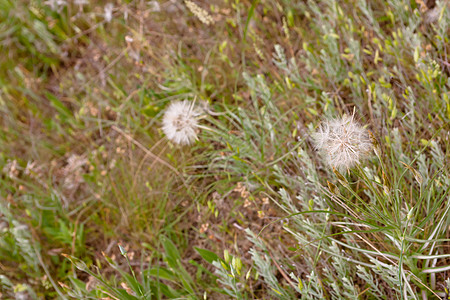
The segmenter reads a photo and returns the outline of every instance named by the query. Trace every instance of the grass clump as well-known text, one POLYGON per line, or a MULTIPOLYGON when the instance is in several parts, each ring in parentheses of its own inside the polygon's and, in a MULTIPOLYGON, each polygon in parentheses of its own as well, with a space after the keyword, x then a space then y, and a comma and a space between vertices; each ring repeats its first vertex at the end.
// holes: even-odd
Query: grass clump
POLYGON ((4 1, 0 3, 1 52, 0 65, 0 294, 7 299, 75 298, 148 299, 434 299, 447 297, 449 262, 448 245, 450 173, 449 140, 450 111, 448 45, 449 7, 446 1, 281 1, 168 2, 148 1, 4 1))

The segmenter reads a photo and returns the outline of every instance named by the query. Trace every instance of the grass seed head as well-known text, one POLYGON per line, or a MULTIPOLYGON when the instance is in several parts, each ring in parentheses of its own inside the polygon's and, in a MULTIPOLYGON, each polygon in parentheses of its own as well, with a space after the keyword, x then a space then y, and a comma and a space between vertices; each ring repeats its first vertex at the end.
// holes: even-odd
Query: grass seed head
POLYGON ((185 3, 187 7, 200 21, 206 25, 212 25, 214 22, 213 18, 209 15, 207 11, 203 9, 195 3, 191 1, 187 0, 185 0, 185 3))
POLYGON ((163 119, 163 125, 162 129, 168 139, 177 144, 184 145, 188 145, 194 142, 197 138, 198 127, 199 127, 198 121, 202 111, 192 101, 185 100, 183 101, 178 101, 170 104, 165 113, 163 119))
POLYGON ((363 158, 365 158, 372 149, 372 143, 370 139, 368 131, 361 126, 355 121, 353 116, 348 116, 344 115, 342 118, 329 120, 325 121, 319 129, 313 136, 316 149, 322 152, 327 162, 330 166, 339 170, 344 171, 360 163, 363 158))

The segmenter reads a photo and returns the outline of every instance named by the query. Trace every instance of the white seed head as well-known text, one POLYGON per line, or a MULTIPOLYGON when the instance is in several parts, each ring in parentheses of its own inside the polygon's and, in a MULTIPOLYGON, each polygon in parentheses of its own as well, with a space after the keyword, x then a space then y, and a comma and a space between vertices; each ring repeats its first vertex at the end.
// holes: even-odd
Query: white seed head
POLYGON ((184 145, 188 145, 197 140, 197 135, 199 124, 197 123, 202 112, 192 101, 185 100, 183 101, 178 101, 170 104, 165 113, 163 119, 163 125, 162 129, 168 139, 177 144, 184 145))
POLYGON ((333 119, 325 121, 319 129, 313 136, 315 144, 315 148, 321 152, 330 166, 342 171, 344 171, 358 164, 369 154, 372 149, 372 145, 368 131, 361 126, 354 120, 353 116, 345 116, 339 119, 333 119))

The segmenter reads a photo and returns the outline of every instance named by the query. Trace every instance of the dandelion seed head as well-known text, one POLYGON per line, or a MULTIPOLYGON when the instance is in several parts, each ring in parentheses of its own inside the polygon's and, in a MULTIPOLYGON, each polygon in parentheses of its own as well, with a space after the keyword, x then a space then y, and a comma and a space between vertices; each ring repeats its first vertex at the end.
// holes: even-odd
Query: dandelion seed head
POLYGON ((368 154, 372 149, 372 143, 368 131, 361 126, 355 121, 353 116, 345 116, 338 119, 332 119, 324 122, 318 130, 313 136, 316 150, 321 151, 329 165, 341 171, 344 171, 360 163, 368 154))
POLYGON ((197 133, 199 125, 198 120, 202 112, 192 101, 185 100, 183 101, 178 101, 170 104, 165 113, 163 119, 163 124, 162 129, 168 139, 177 144, 184 145, 188 145, 194 142, 197 138, 197 133))

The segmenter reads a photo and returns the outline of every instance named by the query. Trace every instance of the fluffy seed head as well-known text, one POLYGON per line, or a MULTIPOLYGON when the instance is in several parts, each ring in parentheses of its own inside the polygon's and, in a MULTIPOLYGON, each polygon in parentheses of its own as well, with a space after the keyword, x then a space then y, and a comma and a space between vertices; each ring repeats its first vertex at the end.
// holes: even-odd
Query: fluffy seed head
POLYGON ((197 140, 197 133, 199 125, 198 121, 201 111, 193 102, 186 100, 171 103, 164 114, 163 121, 163 125, 162 129, 168 139, 177 144, 184 145, 188 145, 197 140))
POLYGON ((345 116, 339 119, 333 119, 325 121, 319 129, 313 136, 316 149, 321 151, 329 165, 341 171, 344 171, 360 163, 361 160, 367 156, 372 149, 372 144, 367 130, 362 127, 354 120, 353 116, 345 116))

